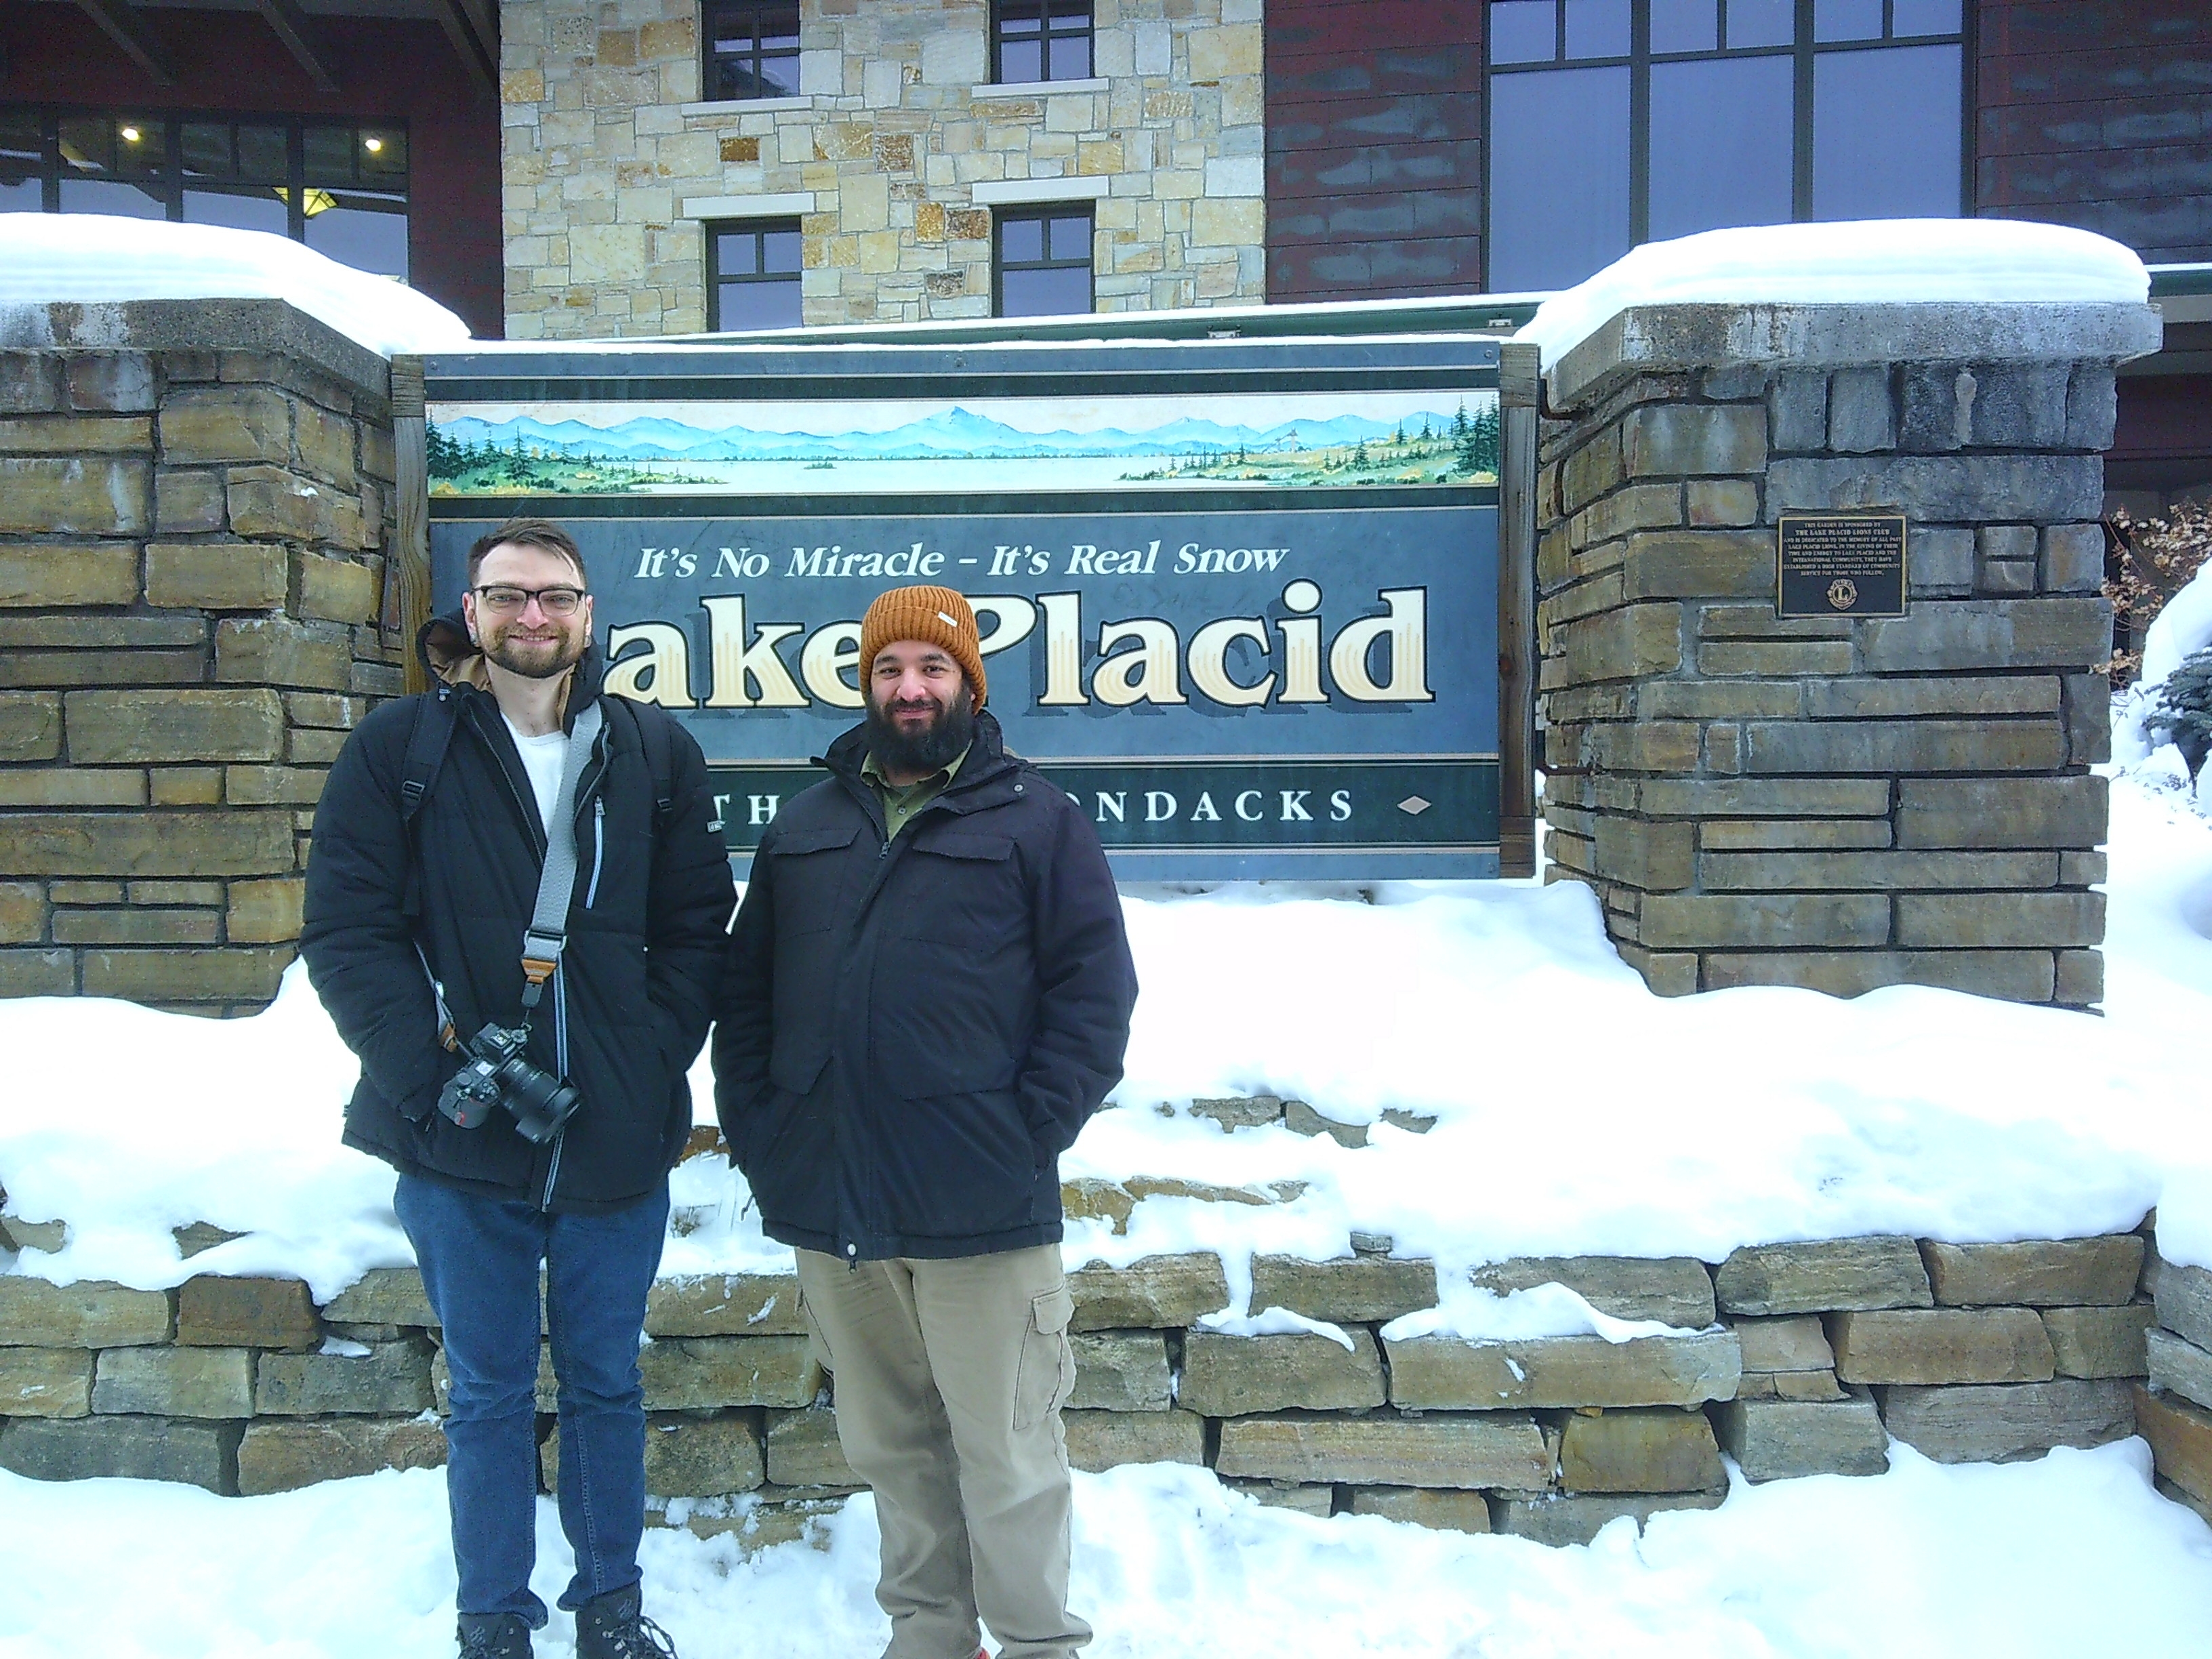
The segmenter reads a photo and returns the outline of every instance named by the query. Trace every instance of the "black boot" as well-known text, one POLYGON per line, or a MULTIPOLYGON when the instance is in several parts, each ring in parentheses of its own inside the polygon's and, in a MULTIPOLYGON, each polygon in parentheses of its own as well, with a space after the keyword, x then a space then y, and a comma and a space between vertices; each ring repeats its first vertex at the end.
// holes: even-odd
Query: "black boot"
POLYGON ((457 1632, 459 1659, 532 1659, 532 1650, 529 1626, 522 1617, 513 1613, 463 1614, 459 1615, 457 1632))
POLYGON ((576 1659, 678 1659, 672 1640, 658 1625, 641 1614, 641 1587, 635 1583, 588 1601, 576 1613, 576 1659))

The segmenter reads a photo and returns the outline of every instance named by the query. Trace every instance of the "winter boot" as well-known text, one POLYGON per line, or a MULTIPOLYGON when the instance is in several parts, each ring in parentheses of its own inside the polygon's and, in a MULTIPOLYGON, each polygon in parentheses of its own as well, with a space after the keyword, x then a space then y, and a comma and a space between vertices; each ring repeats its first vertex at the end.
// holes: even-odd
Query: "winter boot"
POLYGON ((463 1614, 459 1615, 457 1632, 459 1659, 532 1659, 532 1648, 529 1627, 523 1617, 513 1613, 463 1614))
POLYGON ((641 1613, 641 1587, 635 1583, 590 1600, 576 1613, 576 1659, 678 1659, 672 1640, 658 1625, 641 1613))

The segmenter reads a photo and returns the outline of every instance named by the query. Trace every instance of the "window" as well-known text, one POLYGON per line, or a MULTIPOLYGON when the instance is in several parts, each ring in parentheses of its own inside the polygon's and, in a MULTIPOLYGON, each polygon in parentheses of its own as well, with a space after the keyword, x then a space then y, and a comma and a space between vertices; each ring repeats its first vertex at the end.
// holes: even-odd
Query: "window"
POLYGON ((711 224, 707 228, 708 257, 708 329, 715 332, 799 327, 801 324, 801 235, 796 219, 711 224))
POLYGON ((1875 217, 1958 216, 1966 206, 1963 22, 1961 0, 1495 0, 1488 7, 1490 157, 1488 286, 1493 291, 1553 289, 1576 283, 1637 244, 1729 226, 1875 217))
POLYGON ((1010 83, 1084 79, 1092 76, 1091 0, 994 0, 992 21, 993 79, 995 82, 1010 83))
POLYGON ((18 107, 0 110, 0 210, 99 213, 263 231, 303 241, 341 263, 404 280, 408 271, 408 146, 404 128, 327 124, 282 117, 165 116, 18 107))
POLYGON ((702 76, 703 97, 709 101, 731 101, 799 96, 799 9, 797 0, 710 0, 704 9, 706 60, 702 76))
POLYGON ((1088 206, 1053 206, 1030 210, 1000 210, 994 220, 994 314, 1004 318, 1091 313, 1094 308, 1092 289, 1092 216, 1088 206))

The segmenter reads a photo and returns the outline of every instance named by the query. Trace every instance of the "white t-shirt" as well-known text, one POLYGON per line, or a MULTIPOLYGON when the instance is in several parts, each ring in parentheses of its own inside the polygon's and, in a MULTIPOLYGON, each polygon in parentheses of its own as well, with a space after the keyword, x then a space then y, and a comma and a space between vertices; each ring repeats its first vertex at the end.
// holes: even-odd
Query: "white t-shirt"
POLYGON ((526 736, 510 719, 506 720, 529 776, 538 807, 541 826, 550 830, 550 818, 556 804, 566 751, 567 734, 558 730, 543 736, 526 736))

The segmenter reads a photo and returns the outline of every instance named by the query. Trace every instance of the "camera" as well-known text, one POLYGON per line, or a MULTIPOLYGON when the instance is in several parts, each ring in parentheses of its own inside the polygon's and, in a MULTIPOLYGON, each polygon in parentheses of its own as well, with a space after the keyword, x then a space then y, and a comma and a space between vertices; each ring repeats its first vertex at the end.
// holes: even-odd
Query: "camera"
POLYGON ((527 1028, 511 1028, 488 1023, 465 1046, 466 1064, 445 1085, 438 1103, 440 1111, 458 1127, 471 1129, 481 1127, 495 1106, 504 1106, 514 1117, 519 1133, 534 1143, 543 1143, 556 1135, 580 1103, 579 1091, 523 1057, 528 1036, 527 1028))

